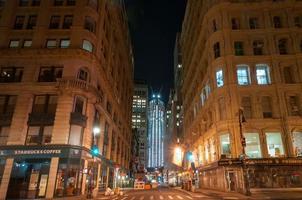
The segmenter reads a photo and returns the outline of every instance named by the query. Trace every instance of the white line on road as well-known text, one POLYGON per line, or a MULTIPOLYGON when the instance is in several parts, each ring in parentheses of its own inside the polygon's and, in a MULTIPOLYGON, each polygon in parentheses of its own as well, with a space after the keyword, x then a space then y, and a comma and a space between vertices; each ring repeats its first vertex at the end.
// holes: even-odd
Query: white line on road
POLYGON ((169 197, 168 195, 169 199, 173 199, 173 197, 169 195, 169 197))
POLYGON ((189 196, 185 196, 188 197, 186 198, 193 199, 193 198, 189 196))
POLYGON ((163 196, 160 195, 160 199, 163 200, 164 199, 163 196))
POLYGON ((150 200, 153 200, 154 198, 154 196, 150 196, 150 200))
POLYGON ((183 199, 181 196, 177 195, 178 200, 179 199, 183 199))
POLYGON ((124 197, 124 198, 121 199, 123 200, 128 199, 126 198, 128 197, 124 197))

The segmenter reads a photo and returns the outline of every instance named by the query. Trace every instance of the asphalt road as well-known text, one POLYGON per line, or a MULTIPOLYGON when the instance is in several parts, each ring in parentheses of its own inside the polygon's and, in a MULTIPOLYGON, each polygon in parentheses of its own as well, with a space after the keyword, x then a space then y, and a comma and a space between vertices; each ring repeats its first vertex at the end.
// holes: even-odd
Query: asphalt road
POLYGON ((207 196, 203 194, 194 194, 193 196, 183 192, 174 189, 164 188, 158 188, 160 189, 146 190, 141 190, 129 191, 124 195, 123 196, 105 197, 104 196, 95 198, 98 200, 149 200, 193 200, 197 199, 208 200, 213 200, 218 199, 213 197, 207 196))

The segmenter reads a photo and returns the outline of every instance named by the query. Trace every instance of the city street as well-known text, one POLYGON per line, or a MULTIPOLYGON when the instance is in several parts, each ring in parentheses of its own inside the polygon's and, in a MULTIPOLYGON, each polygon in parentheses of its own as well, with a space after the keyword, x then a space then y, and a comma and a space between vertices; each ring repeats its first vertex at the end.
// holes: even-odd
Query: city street
POLYGON ((221 198, 216 198, 204 195, 205 194, 197 194, 191 195, 174 189, 166 188, 158 188, 160 189, 146 190, 142 190, 130 191, 125 194, 125 195, 117 197, 118 196, 108 197, 104 197, 104 196, 95 198, 98 200, 105 200, 109 199, 120 200, 190 200, 197 199, 210 200, 219 199, 221 198))

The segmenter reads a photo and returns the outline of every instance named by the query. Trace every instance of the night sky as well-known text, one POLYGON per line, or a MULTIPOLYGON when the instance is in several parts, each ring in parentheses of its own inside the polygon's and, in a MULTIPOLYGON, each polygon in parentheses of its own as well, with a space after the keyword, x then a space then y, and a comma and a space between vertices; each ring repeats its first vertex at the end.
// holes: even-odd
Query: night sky
POLYGON ((164 96, 164 100, 167 101, 170 88, 173 88, 173 55, 176 36, 176 33, 180 31, 184 14, 186 2, 185 0, 125 0, 128 14, 135 64, 135 79, 141 79, 146 80, 150 88, 155 92, 161 90, 161 94, 164 96))

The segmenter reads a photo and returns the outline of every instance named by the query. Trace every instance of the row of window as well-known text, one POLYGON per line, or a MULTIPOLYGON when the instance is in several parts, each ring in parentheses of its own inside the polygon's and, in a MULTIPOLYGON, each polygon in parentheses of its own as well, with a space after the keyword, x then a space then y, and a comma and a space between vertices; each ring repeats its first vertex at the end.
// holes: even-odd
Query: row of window
MULTIPOLYGON (((248 23, 247 25, 249 29, 259 29, 264 27, 264 26, 263 22, 258 18, 260 17, 251 17, 248 19, 248 23)), ((282 28, 286 27, 285 18, 282 16, 273 16, 272 19, 272 24, 273 28, 282 28)), ((238 30, 243 28, 241 19, 240 18, 233 17, 230 21, 232 30, 238 30)), ((302 15, 297 15, 293 17, 292 21, 294 26, 300 28, 302 27, 302 15)), ((212 28, 213 32, 215 32, 219 30, 219 24, 216 23, 218 22, 214 19, 212 22, 212 28)))
MULTIPOLYGON (((48 48, 69 48, 70 46, 70 39, 68 38, 64 38, 62 39, 48 39, 47 38, 45 47, 48 48)), ((12 39, 14 40, 10 40, 9 47, 10 48, 20 48, 20 47, 24 48, 28 48, 32 47, 32 40, 30 39, 25 39, 22 41, 18 39, 12 39), (22 47, 21 45, 22 43, 22 47)), ((87 40, 83 40, 82 47, 82 49, 87 50, 85 51, 93 52, 94 47, 92 43, 91 42, 87 40)))
MULTIPOLYGON (((268 65, 264 64, 256 64, 256 76, 257 84, 260 85, 266 85, 271 83, 270 70, 268 65)), ((249 66, 247 65, 237 65, 237 80, 239 85, 248 85, 251 83, 249 66)), ((216 72, 216 86, 219 87, 220 87, 224 86, 224 74, 222 69, 218 69, 216 72)))
MULTIPOLYGON (((50 17, 49 29, 60 29, 58 28, 66 29, 70 29, 73 23, 73 15, 66 15, 63 17, 63 21, 61 26, 61 16, 59 15, 54 15, 50 17)), ((27 17, 23 15, 21 16, 16 16, 16 17, 13 29, 19 30, 23 29, 25 24, 26 24, 26 29, 33 29, 37 24, 37 20, 38 16, 36 15, 29 15, 27 18, 27 25, 25 22, 26 18, 27 17)), ((90 16, 86 16, 84 22, 84 29, 88 30, 91 32, 95 33, 96 29, 96 24, 95 20, 91 17, 90 16)))
MULTIPOLYGON (((286 55, 290 53, 289 42, 290 41, 286 38, 282 38, 278 40, 277 44, 277 48, 280 55, 286 55)), ((253 54, 254 55, 264 55, 265 49, 264 41, 262 40, 255 40, 252 42, 253 54)), ((238 56, 242 56, 245 55, 244 41, 234 41, 234 55, 238 56)), ((215 58, 217 58, 221 56, 221 53, 220 42, 216 42, 213 46, 214 59, 215 58)), ((299 46, 301 53, 302 51, 302 40, 300 40, 299 46)))

